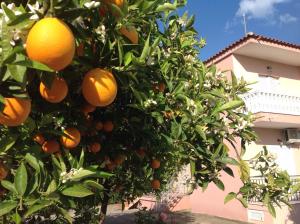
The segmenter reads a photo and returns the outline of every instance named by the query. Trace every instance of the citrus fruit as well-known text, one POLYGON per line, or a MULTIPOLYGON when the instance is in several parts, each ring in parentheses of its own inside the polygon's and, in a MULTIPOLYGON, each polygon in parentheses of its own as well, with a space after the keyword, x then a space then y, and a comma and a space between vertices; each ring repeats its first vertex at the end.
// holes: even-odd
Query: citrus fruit
POLYGON ((4 180, 8 175, 8 171, 6 166, 4 165, 2 161, 0 161, 0 180, 4 180))
POLYGON ((11 98, 5 98, 4 101, 4 108, 2 112, 0 112, 0 124, 8 126, 18 126, 22 124, 26 120, 30 113, 31 109, 31 102, 29 99, 11 98))
POLYGON ((50 153, 49 154, 55 153, 60 151, 60 147, 59 143, 55 140, 48 140, 50 141, 45 141, 42 146, 42 150, 46 153, 50 153))
POLYGON ((160 188, 160 181, 156 179, 154 179, 153 181, 152 179, 151 186, 154 190, 156 190, 160 188))
POLYGON ((88 103, 87 103, 83 105, 81 109, 81 110, 85 115, 89 115, 87 114, 94 112, 96 109, 96 107, 88 103))
POLYGON ((117 94, 117 84, 113 74, 106 70, 98 68, 97 68, 88 72, 85 76, 83 80, 82 87, 82 91, 83 95, 87 102, 94 106, 100 106, 102 107, 110 105, 115 99, 117 94))
POLYGON ((106 121, 105 123, 104 121, 103 128, 104 132, 112 132, 114 128, 114 125, 112 121, 106 121))
POLYGON ((101 146, 100 143, 94 142, 96 143, 91 144, 88 149, 89 149, 90 152, 96 153, 100 151, 101 150, 101 146))
POLYGON ((124 7, 123 6, 124 1, 122 0, 105 0, 103 1, 107 4, 114 4, 118 6, 120 8, 124 7))
POLYGON ((104 124, 100 121, 96 123, 95 126, 96 130, 98 131, 102 130, 104 125, 102 125, 104 124))
POLYGON ((151 164, 151 168, 156 169, 158 169, 160 166, 160 161, 156 159, 155 159, 153 160, 152 160, 151 164))
POLYGON ((63 78, 59 77, 55 77, 51 85, 51 87, 50 89, 46 87, 46 86, 42 81, 40 84, 40 93, 43 98, 47 101, 51 103, 58 103, 62 101, 66 96, 68 92, 68 87, 66 82, 63 78))
POLYGON ((139 148, 136 152, 139 157, 143 159, 145 157, 146 153, 144 148, 139 148))
POLYGON ((41 145, 45 142, 45 140, 42 134, 41 133, 37 133, 39 134, 36 134, 33 138, 34 141, 41 145))
POLYGON ((65 135, 61 136, 61 143, 64 147, 68 149, 72 149, 76 147, 80 143, 81 139, 81 135, 78 129, 71 127, 72 128, 67 128, 64 130, 64 134, 65 135))
POLYGON ((130 40, 132 44, 138 44, 138 40, 139 38, 138 33, 134 27, 133 26, 125 27, 127 26, 122 26, 120 30, 121 35, 122 34, 130 40))
POLYGON ((34 60, 45 64, 52 69, 58 71, 63 69, 69 65, 72 61, 74 56, 75 50, 75 40, 72 32, 68 26, 62 21, 56 18, 44 18, 39 21, 33 26, 28 35, 26 43, 26 50, 28 57, 32 60, 34 60))
POLYGON ((125 161, 126 157, 127 156, 123 155, 120 154, 118 155, 117 156, 114 160, 114 162, 116 165, 120 165, 125 161))

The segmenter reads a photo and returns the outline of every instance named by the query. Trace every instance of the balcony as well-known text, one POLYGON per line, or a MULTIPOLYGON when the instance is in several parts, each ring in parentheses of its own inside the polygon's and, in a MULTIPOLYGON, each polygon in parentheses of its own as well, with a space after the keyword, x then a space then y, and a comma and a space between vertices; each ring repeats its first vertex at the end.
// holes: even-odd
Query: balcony
POLYGON ((254 113, 256 115, 257 119, 254 124, 256 127, 271 128, 300 128, 300 97, 287 95, 278 93, 273 93, 261 91, 256 91, 243 95, 242 98, 244 99, 247 111, 254 113))

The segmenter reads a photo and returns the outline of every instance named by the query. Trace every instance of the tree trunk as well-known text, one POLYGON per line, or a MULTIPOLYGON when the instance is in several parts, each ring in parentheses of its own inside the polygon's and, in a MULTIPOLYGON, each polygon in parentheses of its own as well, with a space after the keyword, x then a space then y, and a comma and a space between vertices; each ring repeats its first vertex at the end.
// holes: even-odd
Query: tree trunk
POLYGON ((109 202, 109 196, 107 191, 104 195, 102 202, 100 214, 100 224, 103 224, 106 216, 108 204, 109 202))

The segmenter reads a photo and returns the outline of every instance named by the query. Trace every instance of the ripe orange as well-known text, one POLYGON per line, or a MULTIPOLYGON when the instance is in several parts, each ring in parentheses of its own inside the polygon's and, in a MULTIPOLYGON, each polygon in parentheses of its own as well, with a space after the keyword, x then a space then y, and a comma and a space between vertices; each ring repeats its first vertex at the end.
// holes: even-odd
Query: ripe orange
POLYGON ((42 146, 42 150, 46 153, 53 154, 51 153, 56 153, 60 151, 60 147, 59 143, 55 140, 48 140, 50 141, 45 141, 43 145, 42 146))
POLYGON ((97 131, 98 131, 102 130, 104 125, 102 125, 104 124, 100 121, 96 123, 95 127, 97 131))
POLYGON ((104 132, 112 132, 114 128, 114 125, 112 121, 106 121, 105 123, 104 121, 103 128, 104 132))
POLYGON ((72 62, 75 52, 75 40, 72 32, 68 26, 62 21, 56 18, 44 18, 37 22, 30 31, 27 38, 26 45, 26 49, 28 57, 32 60, 34 60, 45 64, 49 67, 57 71, 61 70, 68 66, 72 62))
POLYGON ((90 152, 96 153, 100 151, 101 150, 101 146, 100 143, 94 142, 96 143, 91 144, 88 148, 90 152))
POLYGON ((161 184, 160 185, 160 181, 156 179, 154 179, 153 181, 152 179, 151 186, 154 190, 155 190, 159 189, 161 184))
POLYGON ((2 112, 0 112, 0 124, 8 126, 18 126, 25 122, 30 113, 31 109, 31 102, 29 99, 11 98, 5 98, 4 101, 4 108, 2 112))
POLYGON ((116 164, 112 162, 107 164, 106 165, 106 166, 109 171, 113 171, 116 167, 116 164))
POLYGON ((50 89, 45 86, 43 82, 40 83, 40 93, 43 98, 47 101, 51 103, 58 103, 62 101, 66 96, 68 92, 68 87, 66 82, 63 78, 59 77, 55 77, 53 81, 50 89))
POLYGON ((6 166, 4 165, 2 161, 0 161, 0 180, 4 180, 8 175, 8 171, 6 166))
POLYGON ((153 88, 155 92, 159 92, 164 93, 166 87, 164 83, 160 83, 155 85, 154 86, 153 88))
POLYGON ((39 133, 35 135, 33 139, 34 141, 41 145, 45 142, 45 140, 42 134, 40 133, 39 133))
POLYGON ((72 149, 76 147, 80 143, 81 139, 81 135, 78 129, 71 127, 73 128, 67 128, 64 130, 64 134, 66 135, 61 136, 61 143, 64 147, 68 149, 72 149))
POLYGON ((115 99, 117 94, 117 83, 113 75, 113 74, 106 70, 98 68, 97 68, 88 72, 85 76, 83 80, 82 87, 82 91, 83 95, 87 101, 88 102, 92 105, 95 106, 99 106, 103 107, 107 106, 112 103, 115 99))
POLYGON ((155 159, 153 160, 152 160, 151 164, 151 168, 154 169, 158 169, 160 166, 160 161, 156 159, 155 159))
POLYGON ((139 38, 138 33, 134 27, 132 26, 128 27, 124 26, 122 26, 120 30, 120 33, 124 35, 126 37, 134 44, 138 44, 138 42, 139 38))
POLYGON ((126 157, 125 155, 120 154, 118 155, 117 156, 114 160, 114 165, 115 163, 118 167, 120 165, 125 161, 126 157))
POLYGON ((86 115, 88 115, 88 113, 91 113, 95 111, 96 109, 96 107, 88 103, 86 103, 86 104, 82 106, 81 111, 86 115))
POLYGON ((140 148, 135 152, 137 153, 139 157, 143 159, 145 157, 146 153, 144 148, 140 148))
POLYGON ((124 7, 123 6, 124 1, 122 0, 105 0, 103 1, 107 4, 114 4, 118 6, 120 8, 124 7))

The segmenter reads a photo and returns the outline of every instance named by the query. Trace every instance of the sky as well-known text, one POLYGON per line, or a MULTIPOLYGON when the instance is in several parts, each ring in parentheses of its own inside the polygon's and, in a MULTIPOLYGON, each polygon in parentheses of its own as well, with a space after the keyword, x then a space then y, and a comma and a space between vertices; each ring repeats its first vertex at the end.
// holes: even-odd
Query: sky
POLYGON ((199 36, 206 39, 207 45, 201 50, 200 58, 204 60, 215 54, 232 43, 244 36, 243 14, 245 14, 247 23, 247 32, 253 32, 257 34, 266 36, 293 43, 300 45, 300 0, 189 0, 185 10, 190 14, 194 14, 196 16, 195 27, 199 34, 199 36))

